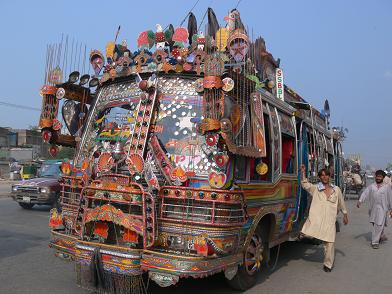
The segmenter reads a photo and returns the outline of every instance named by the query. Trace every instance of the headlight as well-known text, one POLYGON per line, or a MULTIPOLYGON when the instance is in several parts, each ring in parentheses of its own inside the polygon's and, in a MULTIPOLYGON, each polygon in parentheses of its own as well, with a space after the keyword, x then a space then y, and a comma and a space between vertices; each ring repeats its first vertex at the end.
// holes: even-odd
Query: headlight
POLYGON ((50 189, 46 187, 42 188, 40 188, 40 193, 49 193, 50 191, 50 189))
POLYGON ((12 186, 12 192, 17 192, 18 188, 17 186, 12 186))

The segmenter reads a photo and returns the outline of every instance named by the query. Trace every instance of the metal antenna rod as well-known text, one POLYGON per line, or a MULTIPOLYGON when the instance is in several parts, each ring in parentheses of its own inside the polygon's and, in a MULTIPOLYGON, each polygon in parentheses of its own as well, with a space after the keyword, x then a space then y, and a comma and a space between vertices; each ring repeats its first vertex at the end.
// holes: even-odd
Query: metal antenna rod
POLYGON ((242 1, 243 0, 238 0, 237 5, 236 4, 235 9, 237 9, 237 8, 242 1))
POLYGON ((198 4, 200 0, 197 0, 193 6, 188 12, 180 24, 181 27, 182 25, 185 21, 186 19, 193 10, 197 5, 198 4))

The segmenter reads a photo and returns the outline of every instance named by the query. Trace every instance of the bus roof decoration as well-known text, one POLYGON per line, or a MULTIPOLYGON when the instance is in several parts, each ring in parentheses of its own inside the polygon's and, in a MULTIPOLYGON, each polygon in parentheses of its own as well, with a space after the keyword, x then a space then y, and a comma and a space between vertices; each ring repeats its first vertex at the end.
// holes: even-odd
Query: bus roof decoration
POLYGON ((194 41, 193 36, 196 35, 197 35, 198 31, 197 20, 195 16, 191 11, 189 14, 188 21, 188 25, 187 27, 189 35, 188 38, 189 44, 193 45, 192 44, 194 41))
POLYGON ((102 53, 98 50, 92 50, 90 54, 90 63, 94 71, 96 77, 97 76, 98 76, 102 70, 104 65, 104 57, 102 53))
POLYGON ((330 117, 330 108, 328 99, 326 99, 324 103, 324 110, 323 108, 325 116, 328 118, 330 117))
POLYGON ((212 8, 208 8, 207 15, 208 13, 208 28, 207 32, 208 36, 214 38, 220 26, 216 16, 215 13, 212 8))
MULTIPOLYGON (((188 15, 188 23, 187 28, 180 26, 175 28, 171 25, 164 29, 162 25, 156 24, 155 30, 147 30, 139 34, 137 41, 137 51, 131 52, 125 39, 117 45, 114 41, 107 42, 106 51, 106 64, 102 53, 98 50, 91 51, 89 60, 95 75, 91 79, 91 88, 113 81, 117 78, 130 76, 136 73, 149 74, 156 72, 194 74, 201 77, 201 82, 195 83, 197 92, 202 94, 208 106, 204 110, 204 118, 218 120, 225 118, 225 103, 229 98, 233 101, 231 112, 232 139, 234 145, 248 147, 254 145, 254 150, 258 149, 254 140, 243 136, 253 123, 249 122, 249 101, 251 93, 263 88, 272 94, 277 86, 276 79, 276 70, 279 66, 279 62, 267 51, 264 39, 260 37, 251 40, 241 19, 239 11, 234 8, 224 19, 226 24, 220 28, 216 15, 212 9, 208 8, 207 14, 208 20, 206 37, 202 31, 197 32, 198 26, 196 18, 191 11, 188 15)), ((81 90, 78 95, 70 95, 76 91, 64 87, 65 93, 64 98, 86 103, 91 102, 93 98, 92 94, 86 94, 81 90)), ((297 94, 288 95, 288 103, 293 97, 297 101, 297 94)), ((283 84, 281 90, 285 93, 290 90, 283 84)), ((80 76, 87 77, 84 72, 80 71, 80 76)), ((83 86, 89 81, 83 81, 79 86, 83 86)), ((71 76, 76 78, 76 70, 71 76)), ((74 79, 70 79, 71 83, 75 83, 74 79)), ((255 157, 260 153, 252 153, 255 157)))

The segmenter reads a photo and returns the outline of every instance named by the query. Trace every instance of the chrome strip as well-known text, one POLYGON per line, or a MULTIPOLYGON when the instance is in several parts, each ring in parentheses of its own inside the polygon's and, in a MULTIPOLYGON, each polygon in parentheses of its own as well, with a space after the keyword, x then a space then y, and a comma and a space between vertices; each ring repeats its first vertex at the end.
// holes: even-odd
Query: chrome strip
MULTIPOLYGON (((119 257, 135 259, 140 259, 141 257, 141 255, 134 255, 130 254, 120 253, 115 252, 106 250, 100 250, 101 253, 119 257)), ((89 251, 94 251, 95 249, 95 247, 80 245, 76 245, 76 248, 89 251)))

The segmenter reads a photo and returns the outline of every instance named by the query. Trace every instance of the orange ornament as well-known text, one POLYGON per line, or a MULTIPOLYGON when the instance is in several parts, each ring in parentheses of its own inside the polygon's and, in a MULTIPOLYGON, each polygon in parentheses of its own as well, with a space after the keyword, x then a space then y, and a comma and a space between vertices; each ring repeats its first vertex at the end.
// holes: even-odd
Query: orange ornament
POLYGON ((178 180, 181 182, 185 182, 188 178, 185 171, 182 167, 181 168, 180 166, 173 169, 170 176, 173 181, 178 180))
POLYGON ((68 162, 62 162, 61 166, 61 170, 64 175, 69 175, 71 172, 71 164, 68 162))
POLYGON ((108 237, 108 225, 106 223, 102 222, 97 222, 95 225, 94 234, 105 239, 108 237))
POLYGON ((127 159, 128 168, 131 174, 140 173, 143 171, 144 167, 144 160, 139 154, 133 153, 134 154, 130 154, 127 159))
POLYGON ((138 239, 138 235, 137 233, 133 231, 128 229, 124 229, 123 238, 124 241, 126 242, 137 243, 138 239))

